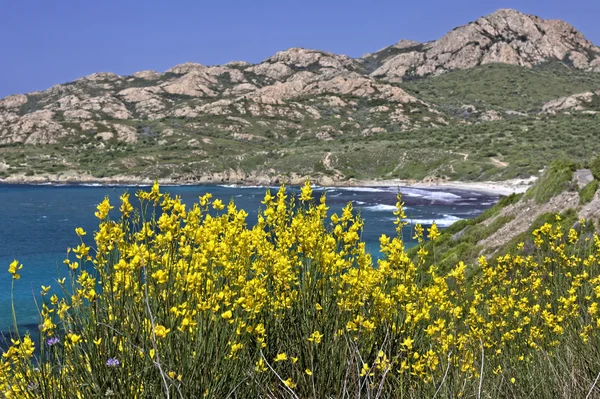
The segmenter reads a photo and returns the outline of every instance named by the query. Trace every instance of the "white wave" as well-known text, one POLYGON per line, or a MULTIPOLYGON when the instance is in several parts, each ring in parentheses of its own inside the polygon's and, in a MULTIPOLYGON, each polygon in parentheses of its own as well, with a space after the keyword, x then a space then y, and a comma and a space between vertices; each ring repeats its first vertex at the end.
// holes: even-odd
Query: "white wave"
MULTIPOLYGON (((126 187, 124 188, 131 187, 152 187, 152 184, 140 183, 136 184, 113 184, 108 186, 111 187, 126 187)), ((180 185, 170 185, 173 186, 182 186, 180 185)), ((168 184, 164 184, 164 186, 169 186, 168 184)))
POLYGON ((401 188, 401 193, 408 196, 422 198, 431 200, 452 201, 457 199, 461 199, 461 196, 453 193, 441 191, 432 191, 419 189, 409 188, 405 188, 401 188))
POLYGON ((281 187, 277 186, 256 185, 242 185, 230 184, 227 184, 223 185, 216 185, 219 187, 227 188, 248 189, 268 189, 277 190, 281 187))
POLYGON ((104 185, 100 183, 82 183, 81 186, 90 187, 101 187, 104 185))
POLYGON ((397 210, 395 205, 378 204, 376 205, 368 206, 363 208, 363 209, 376 212, 389 212, 397 210))
POLYGON ((391 190, 383 188, 367 187, 331 187, 332 190, 340 190, 356 192, 388 192, 391 190))
POLYGON ((447 227, 458 221, 462 220, 464 219, 451 215, 443 215, 443 218, 433 219, 406 219, 407 222, 414 225, 418 224, 425 225, 430 225, 435 222, 437 226, 442 227, 447 227))

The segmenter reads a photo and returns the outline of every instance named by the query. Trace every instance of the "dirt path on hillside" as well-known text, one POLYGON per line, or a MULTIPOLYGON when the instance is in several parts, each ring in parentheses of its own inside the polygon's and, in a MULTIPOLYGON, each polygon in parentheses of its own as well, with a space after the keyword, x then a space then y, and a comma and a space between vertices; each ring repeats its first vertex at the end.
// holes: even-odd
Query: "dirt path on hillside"
POLYGON ((509 165, 509 163, 501 161, 495 158, 491 157, 490 158, 491 162, 497 167, 502 168, 508 167, 509 165))
POLYGON ((344 174, 333 166, 331 158, 332 154, 331 152, 327 152, 322 162, 325 168, 329 171, 333 173, 336 179, 340 179, 344 177, 344 174))

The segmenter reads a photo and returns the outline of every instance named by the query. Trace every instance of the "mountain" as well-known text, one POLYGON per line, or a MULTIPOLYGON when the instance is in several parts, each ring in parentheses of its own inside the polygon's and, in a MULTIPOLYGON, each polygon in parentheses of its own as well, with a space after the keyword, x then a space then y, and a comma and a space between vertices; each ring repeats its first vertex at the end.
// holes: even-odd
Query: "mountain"
MULTIPOLYGON (((162 72, 142 71, 126 77, 103 71, 39 92, 9 96, 0 101, 0 178, 39 180, 100 179, 105 178, 131 180, 167 178, 177 181, 277 181, 301 178, 309 175, 330 183, 356 178, 461 178, 472 179, 517 177, 537 173, 544 163, 514 163, 523 152, 507 150, 471 151, 453 138, 466 135, 467 126, 493 124, 479 129, 475 144, 485 131, 495 134, 495 122, 509 123, 516 118, 545 121, 550 125, 569 125, 564 120, 573 112, 593 118, 600 108, 596 99, 600 78, 600 50, 566 22, 544 20, 512 10, 502 10, 455 29, 437 41, 418 43, 407 40, 360 58, 295 47, 278 53, 258 64, 235 62, 213 67, 189 62, 162 72)), ((587 142, 581 156, 586 158, 596 151, 596 142, 587 142)), ((596 121, 586 122, 595 129, 596 121)), ((581 131, 590 132, 587 124, 581 131)))
POLYGON ((576 69, 600 72, 600 48, 594 45, 573 27, 564 21, 552 20, 544 20, 535 16, 526 15, 514 10, 501 9, 472 23, 456 28, 440 39, 426 43, 403 40, 394 45, 364 57, 364 61, 372 71, 370 75, 389 81, 396 81, 412 76, 438 75, 449 71, 468 68, 493 63, 501 63, 529 67, 553 60, 559 60, 576 69))

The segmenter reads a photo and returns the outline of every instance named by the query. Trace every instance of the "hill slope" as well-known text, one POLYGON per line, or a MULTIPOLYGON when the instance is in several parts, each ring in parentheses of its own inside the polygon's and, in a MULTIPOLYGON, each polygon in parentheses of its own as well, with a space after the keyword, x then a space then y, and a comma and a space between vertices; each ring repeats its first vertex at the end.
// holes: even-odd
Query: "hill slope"
POLYGON ((443 231, 434 252, 430 243, 427 244, 430 254, 430 262, 434 260, 445 267, 452 267, 460 261, 473 262, 482 254, 491 259, 495 255, 513 252, 521 242, 525 255, 534 252, 533 238, 531 233, 545 223, 552 223, 556 221, 556 215, 560 215, 560 222, 567 230, 572 227, 581 230, 581 219, 585 224, 586 232, 595 231, 600 211, 600 197, 597 191, 600 185, 598 159, 592 162, 591 169, 583 168, 584 164, 553 162, 533 187, 523 194, 514 194, 505 198, 475 219, 459 221, 443 231))
POLYGON ((11 96, 0 100, 0 177, 13 181, 117 180, 126 181, 161 178, 171 181, 236 182, 295 180, 308 176, 325 183, 342 183, 354 178, 461 179, 499 179, 537 174, 549 159, 565 154, 565 142, 572 147, 568 155, 582 161, 598 151, 596 114, 599 109, 596 92, 600 89, 599 49, 568 24, 558 21, 546 21, 511 10, 502 10, 452 31, 438 41, 421 44, 406 41, 358 59, 321 51, 295 48, 280 52, 258 64, 234 62, 216 67, 187 62, 161 73, 145 70, 126 77, 101 72, 39 92, 11 96), (404 73, 401 61, 410 54, 417 58, 404 73))

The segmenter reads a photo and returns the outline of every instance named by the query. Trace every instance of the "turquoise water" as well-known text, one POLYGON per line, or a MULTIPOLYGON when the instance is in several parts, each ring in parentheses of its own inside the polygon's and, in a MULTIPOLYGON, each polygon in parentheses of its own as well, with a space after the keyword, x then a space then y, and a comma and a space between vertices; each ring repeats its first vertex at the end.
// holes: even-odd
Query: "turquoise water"
MULTIPOLYGON (((95 206, 108 194, 113 204, 118 204, 118 197, 126 190, 132 194, 140 188, 117 186, 88 186, 74 185, 66 186, 0 185, 0 331, 7 331, 12 324, 10 305, 11 278, 7 271, 9 263, 17 259, 24 265, 20 280, 16 281, 14 299, 19 325, 23 328, 35 333, 38 320, 34 297, 38 298, 41 284, 57 287, 56 279, 59 274, 67 275, 66 267, 62 262, 65 258, 67 248, 78 245, 78 238, 74 231, 75 227, 83 227, 87 232, 87 244, 91 246, 97 220, 94 216, 95 206)), ((454 190, 447 191, 401 188, 406 206, 406 215, 412 220, 404 237, 411 237, 410 230, 415 223, 429 225, 435 220, 439 227, 443 228, 460 219, 473 218, 494 204, 499 198, 474 192, 454 190)), ((381 188, 315 188, 315 195, 326 191, 330 212, 339 212, 350 200, 365 219, 363 237, 368 249, 375 257, 379 256, 379 238, 381 234, 394 235, 393 212, 398 187, 381 188)), ((236 205, 249 213, 248 224, 255 223, 258 209, 267 187, 205 186, 178 186, 162 187, 163 191, 179 195, 185 203, 191 204, 207 191, 223 201, 235 200, 236 205)), ((299 192, 293 186, 290 191, 299 192)))

